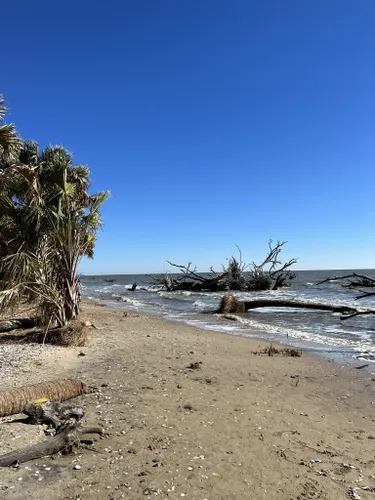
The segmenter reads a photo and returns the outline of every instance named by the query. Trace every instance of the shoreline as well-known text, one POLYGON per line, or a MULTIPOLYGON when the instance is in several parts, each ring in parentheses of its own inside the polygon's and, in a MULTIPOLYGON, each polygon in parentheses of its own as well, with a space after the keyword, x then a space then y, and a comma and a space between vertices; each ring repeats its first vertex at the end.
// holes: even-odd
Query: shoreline
MULTIPOLYGON (((304 352, 301 358, 255 355, 253 351, 266 346, 269 342, 206 330, 127 309, 84 301, 82 315, 101 329, 90 329, 90 341, 86 348, 57 348, 48 346, 39 364, 32 364, 32 370, 22 377, 15 370, 6 383, 13 386, 26 379, 31 383, 63 377, 82 378, 99 387, 98 394, 88 394, 72 401, 86 407, 85 423, 103 425, 108 435, 96 441, 97 453, 78 449, 78 454, 45 458, 24 464, 18 469, 0 469, 0 487, 4 499, 50 499, 52 487, 57 499, 75 499, 164 498, 194 500, 260 499, 265 500, 325 500, 351 498, 355 493, 365 500, 370 500, 375 490, 374 461, 374 413, 375 389, 374 378, 364 371, 333 363, 319 356, 304 352), (198 368, 188 368, 197 363, 198 368)), ((0 424, 1 453, 42 438, 39 427, 15 424, 0 424)), ((3 380, 0 389, 6 388, 3 380)))
MULTIPOLYGON (((258 342, 301 349, 305 352, 335 363, 339 365, 357 368, 366 364, 369 366, 363 370, 375 373, 375 360, 367 359, 356 355, 355 351, 350 349, 312 340, 301 339, 291 336, 282 336, 282 334, 270 333, 267 334, 265 330, 258 330, 256 335, 247 335, 246 330, 225 328, 221 326, 219 322, 205 323, 202 318, 211 317, 216 313, 212 312, 200 313, 201 318, 184 320, 167 313, 164 314, 156 311, 146 312, 135 306, 124 301, 113 298, 108 300, 95 298, 90 298, 84 297, 84 303, 91 303, 104 304, 109 307, 127 310, 128 309, 139 314, 144 314, 176 323, 194 327, 207 331, 244 338, 258 342)), ((231 324, 231 320, 226 318, 227 325, 231 324)), ((233 325, 242 324, 232 320, 233 325)), ((254 330, 249 327, 248 330, 254 330)))

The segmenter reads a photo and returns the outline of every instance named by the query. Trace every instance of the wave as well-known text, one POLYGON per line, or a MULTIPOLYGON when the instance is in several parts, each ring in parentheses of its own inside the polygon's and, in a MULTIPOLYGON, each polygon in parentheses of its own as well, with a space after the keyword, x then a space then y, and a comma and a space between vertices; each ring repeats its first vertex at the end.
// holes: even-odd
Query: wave
MULTIPOLYGON (((129 291, 131 283, 90 283, 86 282, 82 294, 91 299, 101 300, 117 307, 128 307, 207 329, 258 338, 264 338, 274 341, 287 342, 298 346, 310 345, 322 352, 330 352, 334 349, 347 352, 349 356, 360 357, 372 361, 375 356, 375 331, 370 330, 373 326, 370 317, 360 316, 341 323, 339 313, 331 313, 292 308, 260 308, 238 317, 232 322, 216 316, 204 314, 216 310, 224 293, 194 292, 190 291, 168 292, 153 288, 151 284, 148 288, 137 288, 134 292, 129 291)), ((311 280, 303 283, 299 283, 297 288, 280 289, 276 291, 256 292, 238 292, 234 293, 238 300, 251 300, 255 298, 276 298, 292 300, 300 300, 325 304, 353 306, 358 309, 367 308, 370 301, 361 304, 354 300, 354 293, 336 286, 323 290, 317 289, 311 280)))

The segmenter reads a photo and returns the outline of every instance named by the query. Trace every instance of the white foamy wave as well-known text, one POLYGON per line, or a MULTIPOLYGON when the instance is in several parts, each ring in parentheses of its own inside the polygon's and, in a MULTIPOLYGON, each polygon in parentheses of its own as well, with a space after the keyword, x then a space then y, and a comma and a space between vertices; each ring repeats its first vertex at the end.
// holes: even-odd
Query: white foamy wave
POLYGON ((195 309, 199 311, 203 311, 208 309, 208 306, 207 301, 206 301, 202 299, 198 299, 192 304, 195 309))
MULTIPOLYGON (((361 352, 365 352, 368 356, 373 357, 375 362, 375 346, 373 342, 369 342, 363 338, 352 339, 339 337, 329 337, 324 333, 313 332, 306 330, 300 330, 273 324, 267 324, 261 323, 252 318, 241 315, 228 315, 229 319, 234 319, 242 325, 247 327, 252 330, 249 336, 253 336, 253 331, 256 331, 266 333, 268 337, 271 334, 275 334, 280 337, 280 341, 286 338, 292 338, 309 342, 328 345, 341 348, 354 350, 356 353, 361 352)), ((343 334, 343 331, 338 330, 343 334)))

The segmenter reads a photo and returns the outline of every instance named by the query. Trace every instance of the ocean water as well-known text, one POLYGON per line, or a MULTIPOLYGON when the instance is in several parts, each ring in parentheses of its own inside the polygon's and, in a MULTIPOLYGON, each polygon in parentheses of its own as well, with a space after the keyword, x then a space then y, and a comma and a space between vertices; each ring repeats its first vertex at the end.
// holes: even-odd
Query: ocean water
MULTIPOLYGON (((339 318, 341 314, 311 310, 282 308, 264 308, 252 310, 238 317, 238 321, 232 321, 211 313, 218 308, 223 293, 190 292, 186 291, 174 292, 158 291, 152 285, 152 278, 145 275, 118 275, 104 276, 81 276, 82 294, 86 298, 102 301, 108 304, 149 313, 203 328, 227 333, 280 342, 313 350, 330 358, 342 361, 363 360, 375 367, 375 315, 359 316, 343 321, 339 318), (138 287, 133 292, 128 289, 135 281, 138 287)), ((357 301, 358 289, 350 290, 344 288, 336 282, 332 282, 317 286, 318 282, 329 276, 348 274, 353 271, 335 271, 297 271, 295 280, 291 281, 291 286, 276 291, 233 293, 240 300, 249 300, 255 298, 273 298, 316 301, 338 305, 347 305, 360 309, 375 308, 375 296, 357 301)), ((375 277, 375 270, 362 270, 358 272, 375 277)))

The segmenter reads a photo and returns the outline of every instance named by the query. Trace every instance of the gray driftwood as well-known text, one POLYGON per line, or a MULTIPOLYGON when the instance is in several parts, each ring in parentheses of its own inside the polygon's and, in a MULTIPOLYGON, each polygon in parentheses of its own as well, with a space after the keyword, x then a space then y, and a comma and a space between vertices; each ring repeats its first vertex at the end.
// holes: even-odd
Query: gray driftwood
POLYGON ((21 319, 0 320, 0 332, 8 332, 17 329, 21 329, 32 328, 36 326, 37 326, 37 320, 34 318, 19 318, 21 319))
POLYGON ((41 442, 0 456, 0 467, 9 467, 18 464, 27 462, 31 460, 53 455, 61 451, 70 451, 74 444, 79 446, 81 437, 86 434, 104 434, 104 430, 99 427, 82 427, 79 425, 72 425, 74 426, 69 426, 63 431, 41 442))
POLYGON ((296 308, 309 309, 342 313, 341 319, 344 320, 359 315, 375 314, 375 310, 369 309, 361 311, 349 306, 329 304, 314 302, 292 300, 280 299, 256 299, 248 301, 239 301, 231 294, 227 292, 222 299, 219 308, 216 312, 223 314, 233 314, 244 313, 252 309, 268 307, 279 307, 296 308))
POLYGON ((77 406, 73 406, 63 405, 57 401, 47 401, 40 404, 31 403, 26 406, 23 411, 29 418, 27 423, 34 424, 47 424, 58 432, 60 428, 75 424, 82 419, 85 413, 84 408, 77 406))

